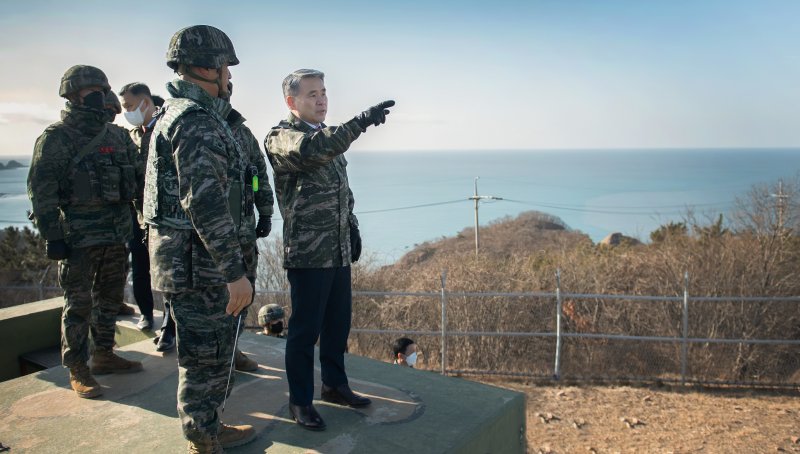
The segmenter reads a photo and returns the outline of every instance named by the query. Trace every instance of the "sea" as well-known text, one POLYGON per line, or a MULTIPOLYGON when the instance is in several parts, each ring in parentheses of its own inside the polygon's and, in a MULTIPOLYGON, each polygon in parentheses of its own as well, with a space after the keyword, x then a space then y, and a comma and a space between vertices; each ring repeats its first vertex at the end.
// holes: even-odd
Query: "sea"
MULTIPOLYGON (((745 199, 754 186, 800 181, 800 149, 681 149, 457 151, 355 151, 347 153, 348 173, 366 254, 379 264, 390 264, 420 243, 454 235, 475 223, 475 197, 477 183, 479 226, 532 209, 558 217, 571 229, 586 233, 596 242, 615 231, 647 242, 651 231, 668 222, 682 221, 690 211, 699 219, 716 219, 721 213, 725 219, 735 209, 737 199, 745 199)), ((29 225, 25 212, 30 206, 26 193, 27 167, 0 171, 0 227, 29 225)), ((1 162, 13 159, 27 166, 31 156, 7 156, 1 162)), ((277 209, 273 219, 276 233, 280 232, 281 220, 277 209)))

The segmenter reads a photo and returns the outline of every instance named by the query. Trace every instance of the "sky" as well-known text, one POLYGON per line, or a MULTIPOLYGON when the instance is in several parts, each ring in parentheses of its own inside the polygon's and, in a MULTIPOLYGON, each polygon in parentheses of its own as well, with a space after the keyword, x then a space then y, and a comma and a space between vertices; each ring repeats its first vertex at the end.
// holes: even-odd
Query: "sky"
MULTIPOLYGON (((0 156, 29 155, 40 132, 58 118, 64 101, 57 96, 61 74, 73 64, 90 64, 104 69, 114 90, 131 81, 147 82, 154 94, 167 95, 163 85, 175 76, 165 63, 167 45, 174 32, 188 25, 211 24, 228 33, 242 64, 231 68, 235 90, 232 102, 259 139, 288 112, 280 90, 282 79, 295 68, 313 68, 325 71, 329 100, 328 125, 342 122, 386 98, 398 102, 380 132, 364 134, 351 148, 358 150, 490 150, 494 149, 799 147, 800 143, 800 2, 793 0, 686 0, 652 1, 632 0, 470 1, 336 2, 102 1, 82 0, 65 9, 63 1, 0 1, 0 62, 0 156)), ((121 115, 116 123, 127 126, 121 115)))

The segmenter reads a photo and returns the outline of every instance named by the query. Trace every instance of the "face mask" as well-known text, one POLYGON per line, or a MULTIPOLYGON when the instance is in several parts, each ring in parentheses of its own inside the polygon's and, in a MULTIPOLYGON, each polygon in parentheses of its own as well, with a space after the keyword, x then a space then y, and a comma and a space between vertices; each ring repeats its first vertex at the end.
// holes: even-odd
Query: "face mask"
POLYGON ((283 330, 283 323, 284 322, 280 321, 276 323, 269 325, 269 329, 270 333, 275 334, 280 334, 283 330))
POLYGON ((406 358, 405 360, 408 365, 413 367, 415 365, 417 358, 417 353, 415 352, 410 355, 406 356, 406 358))
POLYGON ((144 122, 144 116, 141 110, 144 101, 143 99, 134 111, 128 112, 129 111, 124 112, 125 119, 132 125, 136 127, 141 126, 144 122))
POLYGON ((83 106, 85 106, 99 111, 103 111, 105 102, 105 94, 101 91, 95 91, 83 97, 83 106))

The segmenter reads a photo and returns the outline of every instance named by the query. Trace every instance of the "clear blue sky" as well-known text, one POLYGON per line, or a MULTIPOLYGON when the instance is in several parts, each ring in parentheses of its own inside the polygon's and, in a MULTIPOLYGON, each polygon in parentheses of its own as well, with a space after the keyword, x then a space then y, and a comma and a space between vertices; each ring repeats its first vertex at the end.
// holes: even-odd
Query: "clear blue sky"
POLYGON ((800 2, 793 0, 548 1, 342 2, 79 1, 69 3, 31 0, 0 3, 0 58, 5 69, 0 74, 0 155, 28 154, 44 126, 56 120, 63 103, 57 94, 60 77, 74 63, 92 64, 105 70, 115 90, 131 80, 147 82, 155 94, 165 94, 164 83, 173 77, 163 61, 170 35, 183 26, 204 23, 222 28, 232 39, 242 64, 232 68, 235 91, 233 105, 244 114, 259 139, 287 112, 279 89, 282 78, 295 68, 310 67, 325 71, 330 100, 328 123, 341 122, 376 102, 392 97, 398 103, 386 126, 364 136, 353 147, 362 150, 412 150, 685 147, 797 147, 800 143, 800 2))

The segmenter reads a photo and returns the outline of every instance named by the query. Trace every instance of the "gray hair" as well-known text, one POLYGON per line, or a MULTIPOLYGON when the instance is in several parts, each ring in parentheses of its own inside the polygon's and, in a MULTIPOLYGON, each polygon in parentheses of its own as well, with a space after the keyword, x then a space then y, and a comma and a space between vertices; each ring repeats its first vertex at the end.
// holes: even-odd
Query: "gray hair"
POLYGON ((320 71, 312 69, 298 69, 286 76, 282 83, 283 93, 284 97, 293 96, 297 96, 299 92, 300 82, 302 79, 311 78, 318 78, 324 81, 324 73, 320 71))

